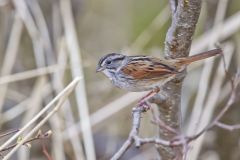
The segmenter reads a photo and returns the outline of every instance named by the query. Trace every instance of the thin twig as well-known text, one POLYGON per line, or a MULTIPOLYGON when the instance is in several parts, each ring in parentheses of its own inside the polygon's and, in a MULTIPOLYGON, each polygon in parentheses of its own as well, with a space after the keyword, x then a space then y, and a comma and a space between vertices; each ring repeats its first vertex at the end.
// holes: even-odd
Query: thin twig
POLYGON ((16 130, 9 131, 5 133, 1 134, 0 133, 0 138, 2 138, 9 135, 13 134, 19 131, 19 129, 14 129, 16 130))
POLYGON ((53 106, 58 100, 62 98, 68 94, 68 92, 72 90, 77 84, 79 82, 80 78, 78 78, 80 77, 76 78, 62 91, 50 102, 30 121, 24 126, 21 128, 19 132, 18 132, 3 144, 0 146, 0 150, 4 148, 12 142, 18 137, 30 126, 37 120, 53 106))
MULTIPOLYGON (((64 91, 65 91, 63 96, 61 97, 56 105, 53 109, 53 110, 48 113, 31 131, 23 138, 21 142, 20 142, 5 156, 3 160, 6 160, 10 158, 24 142, 28 139, 37 131, 48 121, 50 117, 54 115, 59 109, 68 97, 71 92, 73 91, 80 80, 79 78, 75 78, 75 80, 74 80, 66 87, 64 91)), ((32 123, 36 121, 32 121, 39 118, 39 114, 35 116, 29 123, 31 122, 32 123)), ((41 113, 44 113, 46 109, 49 106, 51 107, 51 105, 47 105, 44 109, 42 109, 41 113)), ((24 130, 22 128, 18 133, 19 135, 19 133, 24 130)), ((50 104, 52 102, 48 103, 50 104)), ((3 146, 2 144, 1 148, 3 146)), ((16 133, 15 135, 17 135, 16 133)), ((13 137, 15 137, 14 135, 13 137)), ((6 143, 5 144, 6 146, 6 143)))
MULTIPOLYGON (((209 85, 211 74, 207 74, 211 68, 212 67, 208 68, 208 64, 206 64, 205 72, 202 73, 202 77, 200 81, 199 90, 199 95, 195 103, 193 112, 191 116, 190 123, 187 134, 189 135, 193 135, 199 133, 204 127, 210 123, 213 116, 213 114, 219 100, 219 96, 221 92, 221 88, 223 83, 226 76, 225 71, 223 65, 223 61, 221 61, 218 65, 216 73, 213 79, 214 83, 210 88, 209 85), (208 95, 207 97, 205 96, 208 95)), ((189 153, 189 159, 195 159, 197 158, 201 148, 203 140, 203 137, 201 137, 196 141, 195 141, 193 145, 194 147, 189 153)), ((233 47, 232 45, 228 45, 224 48, 224 52, 229 53, 226 55, 226 59, 228 66, 229 66, 231 58, 233 54, 233 47)))
MULTIPOLYGON (((111 159, 111 160, 115 160, 120 159, 123 155, 134 142, 136 147, 140 147, 142 145, 150 143, 157 144, 163 146, 170 147, 174 147, 181 146, 182 148, 182 157, 178 157, 176 158, 182 159, 186 159, 189 148, 188 144, 198 138, 206 132, 211 129, 215 126, 218 126, 225 129, 232 130, 236 129, 240 129, 240 125, 228 126, 230 125, 223 124, 219 122, 219 121, 225 113, 226 113, 236 100, 237 88, 240 82, 239 80, 240 78, 238 74, 239 73, 237 73, 234 80, 234 88, 231 93, 231 95, 226 105, 214 119, 202 130, 197 134, 190 136, 185 136, 180 134, 182 133, 177 133, 177 136, 173 138, 170 140, 164 140, 160 138, 140 138, 139 135, 139 131, 141 120, 141 113, 145 111, 142 107, 139 107, 133 108, 132 113, 132 128, 129 134, 128 138, 118 151, 117 151, 111 159)), ((172 132, 172 128, 168 128, 165 124, 160 121, 160 127, 163 127, 172 132)))
MULTIPOLYGON (((196 134, 192 136, 189 136, 190 139, 195 139, 197 138, 207 131, 211 129, 215 126, 218 126, 219 122, 219 121, 223 116, 235 102, 236 100, 237 88, 239 84, 238 82, 237 84, 235 84, 234 88, 231 93, 230 97, 223 109, 221 109, 221 110, 217 115, 206 127, 196 134)), ((235 79, 235 81, 238 81, 238 79, 235 79)))
POLYGON ((217 126, 223 129, 231 131, 240 129, 240 124, 232 125, 225 124, 220 122, 216 122, 216 126, 217 126))
MULTIPOLYGON (((50 134, 51 135, 50 131, 47 131, 47 132, 41 135, 37 136, 33 138, 27 139, 29 140, 24 141, 22 145, 24 145, 37 140, 49 138, 50 134)), ((17 143, 11 145, 7 147, 2 149, 1 151, 0 149, 0 153, 6 151, 8 151, 12 149, 18 145, 18 141, 17 143)))
POLYGON ((178 4, 178 0, 169 0, 169 4, 172 12, 172 15, 173 17, 177 9, 178 4))
MULTIPOLYGON (((132 128, 131 130, 128 138, 119 150, 114 155, 111 159, 112 160, 116 160, 120 158, 127 150, 133 143, 135 139, 135 138, 138 134, 140 125, 141 117, 141 113, 143 112, 143 108, 139 107, 137 107, 132 109, 132 128)), ((141 142, 139 141, 137 142, 135 143, 137 143, 141 142)))

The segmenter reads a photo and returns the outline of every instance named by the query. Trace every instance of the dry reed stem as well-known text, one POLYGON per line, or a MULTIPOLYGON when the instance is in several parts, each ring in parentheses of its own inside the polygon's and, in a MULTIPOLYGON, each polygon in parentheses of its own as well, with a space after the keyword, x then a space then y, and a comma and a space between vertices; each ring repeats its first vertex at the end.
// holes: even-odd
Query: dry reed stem
MULTIPOLYGON (((47 23, 46 22, 42 11, 39 5, 38 1, 32 0, 34 1, 26 1, 28 2, 30 7, 29 8, 33 14, 33 18, 35 19, 38 31, 39 31, 39 40, 41 43, 40 47, 44 54, 40 56, 39 52, 35 52, 35 58, 38 65, 39 66, 44 66, 52 64, 55 64, 55 57, 53 49, 51 44, 50 35, 48 29, 47 23)), ((57 114, 55 114, 52 119, 49 120, 51 128, 55 129, 53 130, 56 136, 53 136, 53 142, 52 144, 54 159, 63 160, 65 160, 64 143, 61 133, 61 128, 60 124, 62 120, 62 117, 57 114)), ((49 78, 51 85, 54 85, 52 80, 54 75, 50 75, 49 78)), ((50 95, 49 98, 50 98, 54 95, 50 95)), ((47 100, 48 99, 44 100, 47 101, 47 100)))
MULTIPOLYGON (((206 59, 205 62, 201 76, 199 86, 197 92, 197 96, 194 105, 190 120, 191 123, 190 123, 188 127, 189 129, 189 134, 194 134, 197 132, 196 127, 197 127, 201 117, 200 118, 203 109, 204 103, 206 101, 204 101, 207 96, 207 92, 209 87, 210 79, 212 74, 212 70, 214 65, 214 59, 206 59)), ((213 30, 215 30, 220 36, 220 30, 219 30, 221 26, 220 25, 225 12, 226 8, 222 8, 221 4, 220 6, 219 4, 218 10, 215 17, 215 21, 213 26, 213 30), (220 9, 223 9, 223 14, 218 14, 218 13, 220 9)), ((218 37, 210 37, 208 48, 212 47, 217 41, 218 39, 218 37)), ((225 7, 226 7, 226 3, 224 6, 225 7)), ((221 2, 217 3, 220 4, 220 3, 221 2)))
POLYGON ((51 147, 53 151, 53 159, 60 160, 66 160, 65 152, 64 147, 64 141, 62 133, 62 127, 63 121, 60 116, 56 113, 57 114, 53 115, 51 119, 49 119, 49 122, 51 127, 54 134, 54 136, 52 136, 52 147, 51 147))
POLYGON ((27 97, 27 96, 20 92, 10 88, 9 87, 6 95, 6 99, 7 98, 14 101, 18 103, 26 99, 27 97))
MULTIPOLYGON (((199 124, 195 127, 195 130, 191 130, 191 128, 189 128, 189 130, 188 134, 191 135, 203 129, 210 121, 218 101, 220 92, 222 88, 222 84, 225 77, 223 65, 223 63, 221 63, 218 65, 218 69, 214 78, 214 83, 213 85, 208 92, 209 94, 207 100, 203 106, 200 106, 202 109, 204 105, 204 108, 200 117, 199 124)), ((188 157, 189 159, 196 158, 197 158, 201 148, 203 142, 204 136, 202 136, 195 141, 193 143, 194 148, 192 150, 191 149, 188 157)), ((223 53, 229 53, 225 56, 228 66, 230 63, 230 61, 232 56, 233 50, 232 46, 229 46, 231 47, 224 50, 227 51, 223 53)), ((192 121, 193 124, 196 121, 192 121)))
POLYGON ((224 40, 225 39, 229 37, 239 30, 240 25, 240 21, 238 20, 240 17, 240 12, 238 12, 236 13, 230 17, 226 19, 225 19, 223 23, 219 24, 221 29, 221 31, 220 35, 218 30, 211 29, 207 31, 194 41, 194 42, 191 49, 192 53, 196 53, 200 51, 205 48, 205 47, 209 45, 209 43, 208 38, 211 37, 214 39, 218 39, 218 41, 224 40))
MULTIPOLYGON (((52 137, 53 140, 51 148, 53 148, 53 158, 55 159, 64 160, 67 158, 65 157, 64 144, 65 142, 62 135, 62 130, 64 122, 65 122, 60 113, 63 107, 64 109, 65 105, 68 101, 68 99, 67 98, 64 104, 61 108, 59 114, 55 114, 50 120, 50 125, 53 130, 55 136, 52 137)), ((52 75, 52 84, 54 91, 58 93, 59 92, 64 88, 62 82, 62 78, 64 77, 57 77, 61 71, 62 74, 60 75, 64 76, 64 70, 66 67, 66 62, 64 62, 68 59, 65 57, 66 58, 61 64, 58 60, 57 64, 63 68, 63 70, 59 70, 52 75), (59 83, 62 85, 60 89, 59 84, 59 83)), ((64 56, 65 53, 63 53, 63 47, 61 46, 58 56, 58 58, 64 56)), ((67 106, 70 108, 71 108, 71 106, 67 106)))
MULTIPOLYGON (((206 61, 205 59, 205 63, 200 79, 199 88, 197 91, 197 96, 194 105, 190 120, 190 123, 188 127, 188 134, 194 134, 197 132, 196 128, 198 125, 202 111, 203 111, 204 101, 207 95, 207 93, 209 86, 211 76, 214 63, 214 59, 207 59, 206 61)), ((220 29, 219 22, 220 24, 219 19, 220 19, 218 14, 216 14, 215 21, 213 28, 213 30, 217 32, 219 36, 219 27, 220 29)), ((208 40, 208 47, 211 47, 217 41, 218 37, 210 37, 210 43, 208 40)), ((220 17, 224 16, 224 14, 220 14, 220 17)), ((223 13, 225 13, 224 11, 223 13)))
MULTIPOLYGON (((32 8, 34 4, 38 4, 33 2, 32 1, 32 5, 27 5, 27 1, 23 0, 19 0, 17 1, 13 1, 15 7, 17 12, 20 16, 26 27, 30 37, 32 41, 34 53, 35 60, 37 68, 44 67, 48 64, 44 61, 46 61, 44 55, 45 51, 44 44, 47 40, 44 39, 42 32, 41 32, 43 27, 48 28, 44 26, 44 20, 42 15, 41 17, 41 11, 39 12, 38 8, 35 7, 34 12, 32 8), (36 16, 36 11, 37 13, 40 16, 36 16), (43 22, 43 26, 41 22, 40 24, 39 21, 43 22), (39 18, 34 18, 37 17, 39 18)), ((38 104, 38 107, 28 110, 25 117, 27 122, 31 117, 32 117, 37 110, 41 108, 38 104)), ((24 159, 28 158, 30 153, 25 151, 27 150, 21 150, 18 152, 19 158, 24 159)), ((35 98, 39 100, 42 98, 37 96, 35 98)))
POLYGON ((2 145, 0 146, 0 150, 1 150, 9 145, 12 141, 18 137, 30 126, 34 123, 44 114, 58 101, 58 102, 54 108, 45 116, 44 116, 43 120, 40 121, 27 135, 23 137, 23 139, 19 142, 17 146, 16 146, 5 156, 3 160, 6 160, 10 158, 24 142, 30 138, 35 132, 39 130, 40 127, 45 124, 54 113, 57 112, 62 105, 68 97, 71 92, 75 89, 81 78, 77 77, 61 92, 50 102, 36 115, 24 126, 21 128, 19 132, 14 135, 2 145))
MULTIPOLYGON (((34 52, 36 64, 37 67, 44 67, 48 64, 53 64, 54 60, 53 59, 53 50, 51 45, 50 34, 49 34, 47 25, 41 9, 37 1, 27 1, 29 7, 27 7, 27 5, 24 0, 19 1, 14 1, 14 3, 18 12, 21 16, 26 26, 33 43, 34 52), (31 12, 32 14, 29 13, 31 12)), ((61 150, 58 150, 58 153, 54 153, 60 157, 62 157, 59 153, 63 153, 65 151, 61 150)), ((58 146, 54 148, 59 149, 60 142, 58 146)), ((61 142, 61 146, 63 146, 63 142, 61 142)), ((56 121, 52 121, 50 122, 54 122, 56 121)), ((51 95, 48 96, 51 97, 51 95)))
POLYGON ((32 90, 31 97, 31 98, 28 102, 27 106, 25 107, 29 108, 25 114, 24 115, 22 119, 22 125, 23 125, 30 121, 35 114, 38 113, 41 108, 41 104, 42 100, 43 90, 42 90, 44 86, 47 82, 47 81, 46 77, 41 77, 37 79, 32 90))
MULTIPOLYGON (((27 105, 32 98, 33 94, 32 96, 22 101, 5 112, 3 114, 1 118, 2 123, 5 123, 10 121, 14 119, 26 111, 31 107, 33 106, 27 105)), ((49 84, 46 84, 43 88, 42 86, 42 91, 40 93, 42 94, 40 95, 41 97, 48 96, 50 94, 51 90, 51 88, 49 84)))
MULTIPOLYGON (((81 54, 80 49, 78 45, 77 33, 76 31, 74 22, 71 7, 72 9, 71 1, 69 0, 62 0, 60 1, 60 5, 63 21, 63 23, 66 39, 70 60, 70 64, 71 68, 72 76, 73 77, 79 76, 84 77, 84 73, 83 72, 81 54)), ((92 132, 91 127, 90 118, 88 108, 87 98, 85 89, 85 85, 84 78, 82 78, 77 89, 75 93, 78 110, 78 112, 83 133, 83 140, 85 148, 86 155, 86 159, 95 160, 96 158, 92 132)))
MULTIPOLYGON (((217 97, 219 92, 213 93, 208 91, 211 76, 214 63, 213 63, 212 59, 211 59, 207 61, 205 61, 209 63, 205 63, 204 67, 200 81, 199 87, 196 100, 194 105, 193 110, 190 121, 191 122, 189 126, 188 127, 188 134, 191 135, 195 134, 202 129, 202 127, 206 126, 206 122, 208 123, 210 120, 211 114, 213 114, 213 109, 216 105, 214 99, 209 101, 213 102, 210 106, 205 103, 205 100, 207 96, 207 92, 209 93, 208 97, 214 98, 210 95, 214 95, 216 99, 217 97), (207 105, 203 109, 204 104, 207 105), (204 124, 200 124, 203 120, 204 124), (204 116, 208 115, 207 117, 204 116), (211 109, 208 108, 211 107, 211 109), (204 118, 205 117, 205 119, 201 119, 204 118), (212 110, 210 111, 207 110, 212 110)), ((223 21, 227 7, 227 0, 223 0, 218 2, 218 5, 214 22, 213 29, 217 34, 219 36, 214 36, 210 37, 209 46, 207 47, 210 47, 215 44, 218 40, 221 34, 222 29, 221 24, 222 26, 223 21)), ((204 139, 202 137, 198 139, 194 144, 198 143, 200 145, 194 145, 194 149, 191 150, 188 157, 191 159, 195 159, 197 158, 200 151, 202 141, 201 143, 200 141, 204 139)), ((220 76, 220 79, 215 78, 214 80, 215 82, 213 87, 215 87, 215 91, 221 88, 221 86, 222 82, 225 77, 225 74, 224 76, 220 76)), ((223 65, 221 62, 218 69, 217 74, 222 71, 224 71, 223 65)), ((226 55, 230 57, 232 56, 228 55, 226 55)), ((229 60, 232 58, 228 59, 229 60)))
POLYGON ((39 76, 43 76, 44 75, 53 73, 57 71, 62 68, 63 67, 61 67, 57 65, 54 65, 45 67, 39 68, 37 68, 32 70, 24 71, 22 72, 9 75, 0 77, 0 85, 7 84, 5 83, 10 83, 24 80, 37 77, 39 76))
POLYGON ((33 14, 34 18, 36 22, 37 28, 39 30, 40 38, 41 36, 40 40, 42 43, 43 51, 44 49, 46 57, 49 57, 45 60, 49 63, 47 64, 52 64, 48 62, 52 61, 52 62, 54 61, 52 56, 54 51, 53 50, 51 43, 50 35, 49 33, 47 24, 42 11, 37 0, 30 0, 32 1, 27 1, 25 2, 29 3, 30 9, 33 14))
MULTIPOLYGON (((21 36, 23 27, 23 25, 17 14, 15 14, 14 17, 12 28, 9 38, 3 63, 1 71, 1 76, 4 76, 10 74, 12 70, 17 54, 17 49, 18 51, 21 36)), ((0 86, 0 90, 1 94, 0 99, 0 114, 1 114, 4 101, 8 85, 3 85, 5 86, 0 86)))
MULTIPOLYGON (((22 126, 31 120, 34 116, 34 115, 40 111, 42 104, 42 89, 47 82, 47 81, 46 77, 42 76, 44 77, 39 77, 35 82, 33 89, 32 88, 31 98, 26 105, 26 109, 27 107, 28 109, 25 114, 24 114, 22 118, 21 125, 19 126, 22 126)), ((30 159, 30 152, 29 152, 26 150, 20 150, 17 152, 19 159, 30 159)), ((29 129, 24 132, 27 132, 31 130, 32 129, 29 129)), ((34 123, 33 125, 35 125, 34 123)))
MULTIPOLYGON (((70 143, 72 144, 73 150, 75 157, 76 160, 81 160, 85 159, 80 137, 79 138, 78 134, 74 134, 68 133, 68 135, 72 135, 73 136, 69 137, 70 143)), ((75 123, 73 112, 71 105, 68 99, 65 103, 64 105, 61 109, 65 120, 64 122, 66 127, 71 126, 73 126, 75 123)), ((65 68, 67 64, 67 57, 65 40, 64 37, 60 42, 58 61, 58 64, 65 68)), ((53 83, 54 89, 58 92, 64 88, 64 85, 62 81, 64 77, 64 72, 63 70, 59 70, 59 71, 54 73, 53 76, 53 83)), ((78 129, 74 128, 73 128, 72 132, 76 133, 78 129)), ((62 135, 63 141, 65 136, 65 135, 61 133, 62 135)))
POLYGON ((60 99, 66 95, 69 91, 70 90, 71 90, 76 86, 79 81, 80 81, 81 77, 78 77, 76 78, 66 87, 50 102, 35 116, 34 117, 34 118, 22 127, 18 133, 13 136, 3 144, 0 146, 0 150, 4 148, 12 142, 18 137, 28 128, 34 123, 44 114, 60 99))
POLYGON ((35 23, 32 15, 30 12, 29 8, 26 3, 25 0, 13 0, 13 2, 16 11, 20 16, 26 27, 33 44, 34 54, 36 60, 36 66, 39 67, 37 68, 46 66, 45 64, 44 53, 43 40, 39 31, 35 23))
POLYGON ((134 53, 144 48, 149 42, 155 33, 159 30, 166 24, 170 17, 170 13, 169 6, 165 6, 161 11, 143 31, 141 34, 140 33, 134 42, 133 42, 129 48, 130 52, 134 52, 134 53))

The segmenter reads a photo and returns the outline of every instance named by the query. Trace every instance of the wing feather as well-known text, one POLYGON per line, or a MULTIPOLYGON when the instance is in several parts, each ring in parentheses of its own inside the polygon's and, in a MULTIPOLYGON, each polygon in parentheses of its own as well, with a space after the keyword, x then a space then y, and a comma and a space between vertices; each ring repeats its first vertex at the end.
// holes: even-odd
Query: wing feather
POLYGON ((142 58, 134 58, 127 63, 121 70, 125 75, 129 75, 128 76, 133 78, 134 79, 159 79, 164 77, 170 74, 174 74, 178 73, 177 69, 176 68, 165 63, 163 62, 165 61, 155 58, 144 57, 142 58))

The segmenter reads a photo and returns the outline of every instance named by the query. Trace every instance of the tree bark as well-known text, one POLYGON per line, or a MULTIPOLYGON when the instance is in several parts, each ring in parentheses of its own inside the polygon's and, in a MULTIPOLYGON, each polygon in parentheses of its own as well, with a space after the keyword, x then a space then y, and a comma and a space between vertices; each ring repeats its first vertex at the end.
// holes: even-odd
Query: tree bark
MULTIPOLYGON (((168 58, 173 58, 184 57, 188 56, 193 36, 199 16, 201 8, 201 0, 169 0, 172 13, 172 23, 167 33, 165 41, 165 56, 168 58)), ((184 75, 178 77, 161 88, 160 94, 153 98, 153 102, 158 106, 160 114, 159 117, 165 124, 173 128, 177 131, 181 132, 181 91, 182 83, 184 75)), ((173 147, 157 146, 159 152, 163 160, 170 160, 174 159, 181 160, 183 156, 182 151, 182 147, 173 147)), ((159 136, 164 139, 169 140, 173 138, 178 135, 170 133, 162 128, 159 128, 159 136)))

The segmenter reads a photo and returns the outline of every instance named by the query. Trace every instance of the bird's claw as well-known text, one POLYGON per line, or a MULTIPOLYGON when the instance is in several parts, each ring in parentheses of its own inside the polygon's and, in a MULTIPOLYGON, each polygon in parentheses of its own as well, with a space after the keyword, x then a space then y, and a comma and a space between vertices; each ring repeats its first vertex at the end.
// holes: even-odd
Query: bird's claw
POLYGON ((144 112, 148 111, 151 107, 150 104, 145 101, 141 101, 138 103, 138 107, 141 107, 143 109, 143 113, 144 112))

